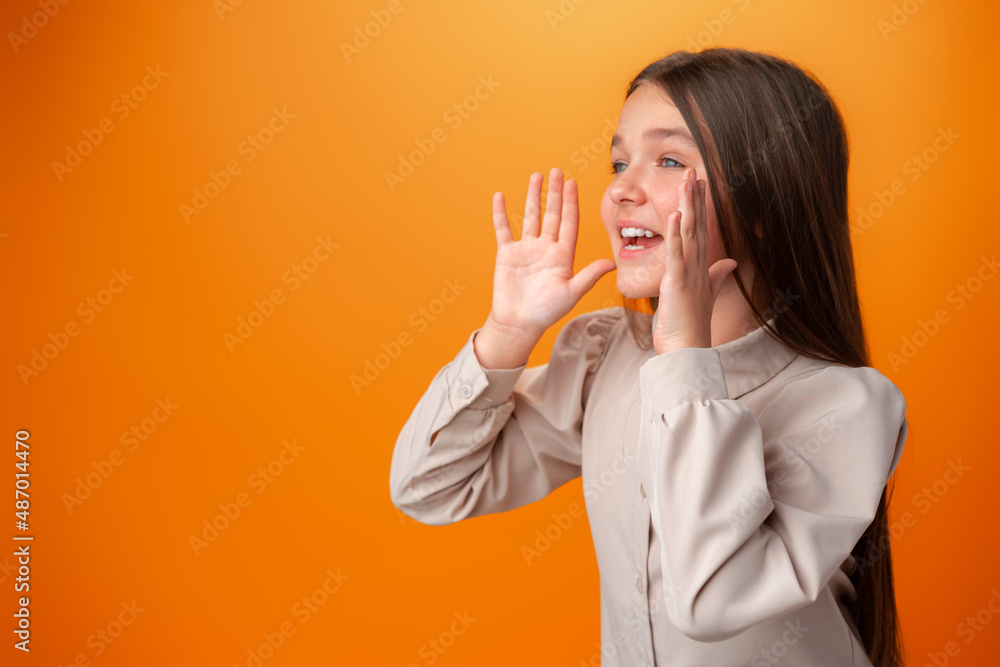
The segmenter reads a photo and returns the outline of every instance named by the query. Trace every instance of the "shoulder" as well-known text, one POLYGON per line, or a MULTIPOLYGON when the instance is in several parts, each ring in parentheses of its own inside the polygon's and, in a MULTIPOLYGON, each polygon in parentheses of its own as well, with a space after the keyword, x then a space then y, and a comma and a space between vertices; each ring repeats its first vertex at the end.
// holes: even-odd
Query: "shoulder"
POLYGON ((862 407, 872 410, 884 410, 892 408, 896 411, 905 412, 905 400, 900 389, 878 369, 868 366, 854 367, 822 360, 807 358, 800 355, 785 370, 780 386, 784 393, 807 390, 810 397, 824 399, 841 404, 862 407))
POLYGON ((832 436, 854 448, 865 448, 876 442, 877 456, 884 457, 891 470, 898 460, 906 430, 906 401, 900 389, 880 371, 869 366, 855 367, 799 356, 774 380, 774 395, 763 410, 762 421, 767 424, 768 440, 779 440, 787 436, 798 438, 816 436, 819 442, 825 442, 832 436))

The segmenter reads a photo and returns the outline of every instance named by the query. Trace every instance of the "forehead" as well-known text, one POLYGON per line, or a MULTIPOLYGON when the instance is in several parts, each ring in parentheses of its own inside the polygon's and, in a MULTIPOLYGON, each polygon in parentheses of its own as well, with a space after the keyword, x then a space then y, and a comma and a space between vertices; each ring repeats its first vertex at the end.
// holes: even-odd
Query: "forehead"
POLYGON ((645 126, 652 124, 675 126, 686 129, 686 125, 679 111, 665 91, 654 85, 646 83, 639 86, 624 102, 619 119, 619 126, 627 121, 630 125, 639 124, 645 126))
POLYGON ((621 111, 616 132, 612 140, 612 147, 621 145, 660 141, 670 139, 687 147, 696 148, 696 145, 682 116, 667 94, 657 87, 649 84, 642 84, 626 100, 621 111))

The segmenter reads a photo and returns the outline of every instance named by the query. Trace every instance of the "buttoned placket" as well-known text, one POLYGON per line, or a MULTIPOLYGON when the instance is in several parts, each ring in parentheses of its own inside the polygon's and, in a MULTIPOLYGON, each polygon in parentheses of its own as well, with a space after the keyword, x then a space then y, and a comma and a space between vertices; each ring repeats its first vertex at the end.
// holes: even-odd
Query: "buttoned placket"
POLYGON ((636 649, 639 654, 639 665, 646 667, 653 667, 652 642, 652 620, 650 611, 647 564, 649 545, 650 515, 648 502, 640 482, 636 495, 635 520, 634 531, 636 542, 636 559, 634 567, 636 573, 634 598, 635 608, 641 610, 640 622, 636 624, 636 649))
MULTIPOLYGON (((653 667, 653 653, 652 621, 649 600, 648 564, 651 521, 650 507, 644 482, 648 475, 643 473, 644 467, 649 465, 648 456, 642 456, 637 442, 632 444, 636 454, 633 471, 635 486, 633 508, 633 524, 634 554, 633 569, 635 577, 635 587, 633 608, 641 611, 641 617, 635 631, 636 641, 635 645, 639 660, 638 664, 644 667, 653 667)), ((638 441, 648 437, 646 424, 640 424, 638 441)))

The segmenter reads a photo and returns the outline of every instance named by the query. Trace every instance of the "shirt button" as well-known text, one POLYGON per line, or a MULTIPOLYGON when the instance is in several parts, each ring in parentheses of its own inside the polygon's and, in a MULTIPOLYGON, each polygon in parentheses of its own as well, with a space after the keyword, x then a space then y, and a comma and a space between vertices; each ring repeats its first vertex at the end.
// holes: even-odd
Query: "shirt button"
POLYGON ((636 586, 637 590, 639 593, 643 593, 644 586, 643 585, 642 577, 640 575, 636 580, 636 586))
POLYGON ((468 398, 472 395, 472 389, 470 384, 466 380, 461 380, 460 387, 460 392, 463 397, 468 398))
POLYGON ((646 494, 642 483, 640 483, 639 487, 639 491, 642 498, 646 498, 646 494))

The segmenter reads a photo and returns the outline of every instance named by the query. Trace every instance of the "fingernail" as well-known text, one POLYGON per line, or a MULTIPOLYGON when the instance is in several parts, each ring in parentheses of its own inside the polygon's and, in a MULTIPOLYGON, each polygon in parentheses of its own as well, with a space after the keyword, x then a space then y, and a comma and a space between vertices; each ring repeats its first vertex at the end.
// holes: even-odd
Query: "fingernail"
POLYGON ((685 184, 686 190, 688 193, 693 192, 692 182, 688 182, 685 184))
POLYGON ((699 185, 699 191, 703 194, 706 190, 706 183, 704 182, 700 182, 699 185))

